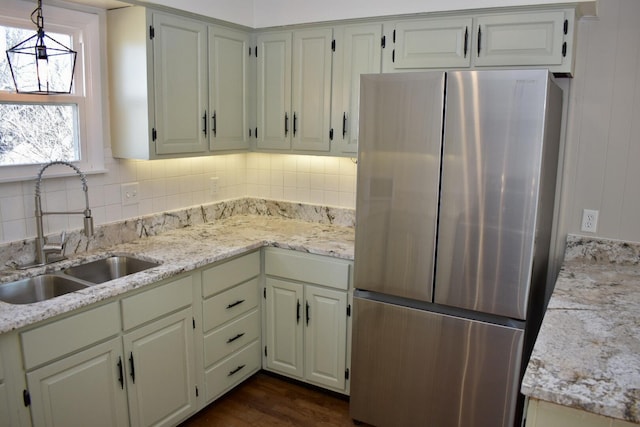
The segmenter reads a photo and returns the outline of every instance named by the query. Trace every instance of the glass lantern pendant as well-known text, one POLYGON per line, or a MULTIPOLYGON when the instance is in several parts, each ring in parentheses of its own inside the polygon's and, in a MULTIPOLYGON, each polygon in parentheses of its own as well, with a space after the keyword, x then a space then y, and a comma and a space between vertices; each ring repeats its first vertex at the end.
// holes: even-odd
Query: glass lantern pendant
POLYGON ((7 58, 17 93, 48 94, 56 94, 71 93, 77 52, 76 52, 44 33, 44 19, 42 13, 42 1, 38 0, 38 5, 31 15, 31 20, 37 27, 37 33, 6 51, 7 58))

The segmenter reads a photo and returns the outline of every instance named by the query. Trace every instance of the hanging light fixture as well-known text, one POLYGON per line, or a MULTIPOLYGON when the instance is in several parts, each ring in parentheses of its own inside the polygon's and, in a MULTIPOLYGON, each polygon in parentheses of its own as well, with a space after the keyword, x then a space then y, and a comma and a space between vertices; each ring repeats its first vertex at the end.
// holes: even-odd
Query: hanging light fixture
POLYGON ((45 34, 44 27, 44 20, 42 12, 42 0, 37 0, 37 8, 31 13, 31 20, 37 27, 37 33, 5 51, 17 93, 50 94, 71 93, 77 52, 72 50, 61 43, 45 34))

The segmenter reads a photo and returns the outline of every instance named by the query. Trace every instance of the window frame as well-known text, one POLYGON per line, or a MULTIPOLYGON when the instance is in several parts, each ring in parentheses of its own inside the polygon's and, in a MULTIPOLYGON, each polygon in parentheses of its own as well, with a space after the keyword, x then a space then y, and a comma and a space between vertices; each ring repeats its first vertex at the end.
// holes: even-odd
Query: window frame
MULTIPOLYGON (((80 160, 72 162, 87 174, 105 172, 104 143, 106 139, 103 100, 107 98, 103 92, 103 74, 105 65, 103 60, 106 56, 105 35, 106 15, 103 10, 88 7, 76 8, 43 5, 44 27, 46 32, 70 34, 73 40, 73 49, 78 52, 74 77, 73 90, 71 94, 41 95, 18 93, 14 91, 0 91, 0 101, 12 103, 59 104, 77 104, 78 133, 80 160)), ((30 20, 31 13, 35 7, 33 3, 16 0, 2 0, 3 6, 0 16, 0 24, 6 26, 22 27, 36 31, 36 27, 30 20)), ((0 166, 0 182, 10 182, 31 180, 36 177, 42 164, 10 165, 0 166)))

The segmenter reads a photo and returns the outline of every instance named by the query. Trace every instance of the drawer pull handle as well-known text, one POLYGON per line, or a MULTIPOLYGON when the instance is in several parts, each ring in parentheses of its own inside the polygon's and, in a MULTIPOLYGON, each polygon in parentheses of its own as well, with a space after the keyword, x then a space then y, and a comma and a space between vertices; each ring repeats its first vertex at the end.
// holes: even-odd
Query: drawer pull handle
POLYGON ((225 308, 229 309, 234 307, 244 302, 246 300, 242 299, 244 300, 239 300, 233 303, 230 304, 225 308))
POLYGON ((228 376, 231 376, 235 374, 244 368, 247 365, 241 365, 229 372, 228 376))
POLYGON ((227 343, 230 343, 240 338, 246 334, 244 333, 240 333, 235 336, 227 340, 227 343))

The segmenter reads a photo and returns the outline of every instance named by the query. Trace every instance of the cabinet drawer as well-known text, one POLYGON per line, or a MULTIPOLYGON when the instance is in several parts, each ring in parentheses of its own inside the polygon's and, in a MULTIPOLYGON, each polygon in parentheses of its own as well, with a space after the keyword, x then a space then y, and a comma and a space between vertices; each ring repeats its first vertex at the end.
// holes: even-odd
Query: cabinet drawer
POLYGON ((203 317, 204 315, 203 326, 205 332, 217 327, 257 306, 258 298, 258 279, 256 278, 228 290, 203 302, 203 317))
POLYGON ((272 249, 265 250, 265 274, 310 283, 333 287, 339 289, 347 290, 349 286, 349 280, 350 262, 348 261, 308 254, 301 254, 291 251, 272 249))
POLYGON ((204 350, 205 366, 209 366, 219 361, 260 336, 260 321, 258 309, 253 311, 241 317, 229 324, 204 336, 204 350))
POLYGON ((109 304, 62 319, 35 329, 30 330, 21 334, 25 366, 27 370, 110 337, 119 333, 121 329, 120 316, 117 301, 109 304))
POLYGON ((127 330, 164 315, 177 310, 181 308, 192 304, 192 277, 189 275, 182 278, 122 300, 123 324, 125 330, 127 330))
POLYGON ((229 358, 223 361, 205 372, 206 400, 208 401, 220 395, 224 392, 248 377, 259 369, 261 365, 261 355, 259 342, 257 340, 229 358))
POLYGON ((207 297, 223 291, 235 285, 246 281, 259 275, 260 271, 260 259, 259 252, 255 252, 210 268, 203 271, 202 278, 203 297, 207 297))

